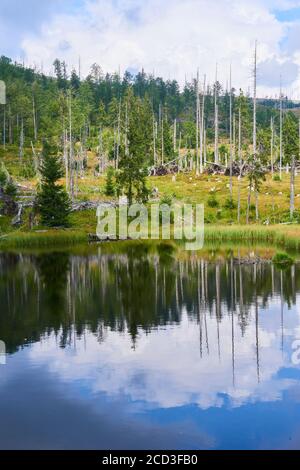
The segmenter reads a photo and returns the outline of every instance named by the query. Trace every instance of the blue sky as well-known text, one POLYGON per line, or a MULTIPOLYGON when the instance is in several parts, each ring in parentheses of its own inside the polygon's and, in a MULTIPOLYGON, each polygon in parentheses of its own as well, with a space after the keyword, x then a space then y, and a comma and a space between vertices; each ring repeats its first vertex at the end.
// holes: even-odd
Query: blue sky
POLYGON ((293 8, 286 10, 274 10, 274 13, 276 17, 278 20, 283 22, 290 21, 300 20, 300 7, 295 7, 297 8, 293 8))
POLYGON ((195 75, 198 66, 201 74, 206 73, 209 81, 213 81, 216 61, 219 65, 220 75, 226 84, 230 62, 233 67, 235 87, 251 88, 251 61, 254 42, 258 39, 260 68, 259 83, 261 95, 274 95, 278 90, 279 76, 284 75, 283 81, 291 94, 300 94, 300 48, 298 39, 300 34, 300 0, 184 0, 95 0, 53 0, 49 1, 33 0, 0 0, 0 35, 1 53, 31 65, 39 66, 43 62, 46 71, 50 71, 55 57, 66 60, 70 67, 76 67, 80 55, 83 73, 88 73, 90 66, 97 61, 105 72, 132 70, 144 69, 167 78, 176 78, 181 83, 195 75))

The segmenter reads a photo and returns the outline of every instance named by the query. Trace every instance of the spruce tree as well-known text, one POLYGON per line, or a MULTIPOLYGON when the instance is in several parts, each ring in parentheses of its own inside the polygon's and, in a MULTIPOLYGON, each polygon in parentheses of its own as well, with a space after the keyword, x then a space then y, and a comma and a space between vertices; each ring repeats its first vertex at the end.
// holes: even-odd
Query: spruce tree
POLYGON ((128 142, 128 147, 125 152, 121 157, 118 174, 116 179, 117 181, 118 193, 124 192, 128 199, 130 205, 134 199, 140 202, 146 202, 149 196, 149 192, 146 185, 146 181, 147 171, 146 167, 147 157, 151 152, 151 139, 152 133, 151 126, 152 122, 149 118, 150 113, 148 102, 143 103, 139 98, 135 98, 130 92, 128 95, 129 121, 128 134, 127 132, 128 142))
POLYGON ((41 223, 46 226, 53 227, 64 226, 68 226, 68 217, 71 209, 69 197, 67 193, 62 185, 57 184, 58 180, 62 178, 63 174, 63 171, 61 163, 48 142, 46 140, 43 145, 41 171, 41 188, 37 197, 37 207, 41 217, 41 223))
POLYGON ((114 196, 115 194, 114 174, 114 169, 111 167, 109 167, 107 173, 105 191, 105 195, 108 196, 114 196))

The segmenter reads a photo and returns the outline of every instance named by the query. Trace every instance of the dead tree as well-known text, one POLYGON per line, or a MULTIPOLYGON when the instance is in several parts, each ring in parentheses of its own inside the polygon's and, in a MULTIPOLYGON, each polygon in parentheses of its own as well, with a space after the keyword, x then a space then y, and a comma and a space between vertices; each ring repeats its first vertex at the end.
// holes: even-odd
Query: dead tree
POLYGON ((282 83, 282 79, 280 76, 280 145, 280 164, 279 162, 280 170, 280 180, 282 177, 282 173, 283 153, 283 110, 282 83))
POLYGON ((24 120, 22 116, 21 121, 20 139, 19 144, 19 158, 20 162, 22 162, 24 154, 24 120))
POLYGON ((270 144, 271 150, 271 173, 273 177, 274 171, 274 120, 272 116, 271 118, 271 140, 270 144))
POLYGON ((6 105, 4 105, 3 110, 3 147, 5 150, 6 146, 6 105))
POLYGON ((216 77, 214 94, 214 98, 215 102, 214 101, 215 111, 214 121, 215 127, 215 141, 214 145, 215 159, 215 164, 219 164, 219 153, 218 149, 219 139, 219 116, 218 95, 218 69, 216 65, 216 77))
POLYGON ((293 220, 295 208, 295 157, 294 155, 292 156, 291 167, 290 187, 290 219, 293 220))
POLYGON ((36 112, 36 108, 34 94, 32 97, 32 108, 33 122, 34 136, 34 140, 37 141, 37 125, 36 112))
POLYGON ((253 154, 255 159, 256 159, 257 153, 257 41, 255 41, 254 63, 254 85, 253 106, 253 154))
POLYGON ((232 107, 232 74, 231 65, 230 68, 230 104, 229 108, 230 116, 230 196, 232 200, 233 192, 233 188, 232 173, 233 153, 233 149, 232 122, 233 118, 232 107))
POLYGON ((203 88, 202 95, 202 105, 200 108, 200 174, 203 174, 204 152, 204 144, 205 136, 204 138, 205 126, 205 98, 206 80, 206 76, 204 76, 203 88))

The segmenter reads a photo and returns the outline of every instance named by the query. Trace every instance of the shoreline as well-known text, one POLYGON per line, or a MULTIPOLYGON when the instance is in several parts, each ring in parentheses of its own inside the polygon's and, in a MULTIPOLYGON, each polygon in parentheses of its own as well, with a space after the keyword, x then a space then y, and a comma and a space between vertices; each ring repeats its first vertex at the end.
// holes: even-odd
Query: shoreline
MULTIPOLYGON (((271 226, 255 225, 225 226, 226 225, 205 225, 205 243, 212 243, 216 244, 226 242, 234 244, 247 244, 252 245, 256 243, 265 243, 273 247, 292 251, 300 253, 300 225, 275 225, 271 226)), ((72 247, 76 245, 88 245, 92 244, 99 245, 114 243, 131 243, 135 240, 108 240, 104 241, 90 240, 90 234, 82 230, 70 229, 47 229, 34 232, 16 232, 4 234, 0 237, 0 250, 12 248, 39 248, 72 247)), ((174 240, 150 240, 140 239, 139 243, 150 242, 178 242, 174 240)))

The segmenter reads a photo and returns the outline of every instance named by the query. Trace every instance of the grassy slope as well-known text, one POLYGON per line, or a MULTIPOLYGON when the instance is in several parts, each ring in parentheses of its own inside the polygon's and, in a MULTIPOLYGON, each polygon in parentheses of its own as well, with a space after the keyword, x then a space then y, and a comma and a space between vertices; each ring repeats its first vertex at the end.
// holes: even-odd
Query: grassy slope
MULTIPOLYGON (((205 203, 206 238, 212 240, 238 240, 249 241, 254 240, 272 242, 280 245, 289 244, 294 248, 298 250, 298 239, 300 239, 300 225, 277 225, 288 220, 289 204, 289 175, 284 173, 282 181, 273 181, 270 174, 262 185, 261 192, 259 199, 260 219, 259 226, 254 223, 254 211, 252 211, 252 222, 250 226, 243 226, 245 218, 248 181, 246 177, 241 180, 241 194, 242 206, 241 225, 236 224, 237 215, 235 210, 226 209, 224 205, 229 196, 229 177, 204 175, 197 177, 193 174, 185 174, 177 175, 175 182, 171 176, 149 178, 148 183, 149 188, 158 188, 160 196, 165 195, 170 195, 179 200, 194 203, 205 203), (210 208, 207 203, 212 191, 216 194, 219 206, 215 208, 210 208), (271 226, 262 225, 268 220, 271 226)), ((17 230, 12 230, 9 219, 0 216, 0 235, 9 235, 10 243, 18 245, 52 243, 70 244, 86 239, 86 233, 95 233, 96 225, 96 216, 95 211, 74 212, 71 216, 71 228, 62 231, 50 230, 42 233, 43 227, 36 227, 33 232, 28 233, 28 223, 25 216, 24 225, 17 230)), ((89 154, 88 168, 84 177, 78 181, 79 192, 77 196, 78 200, 107 200, 104 194, 105 177, 96 178, 93 173, 97 162, 94 155, 89 154)), ((27 188, 29 192, 34 190, 36 186, 36 180, 25 176, 18 160, 16 148, 12 147, 5 150, 0 149, 0 161, 4 162, 7 168, 19 184, 27 188)), ((300 213, 300 176, 296 176, 296 211, 300 213)), ((233 198, 237 199, 238 178, 233 178, 233 198)), ((27 150, 25 160, 30 156, 31 151, 27 150)))

